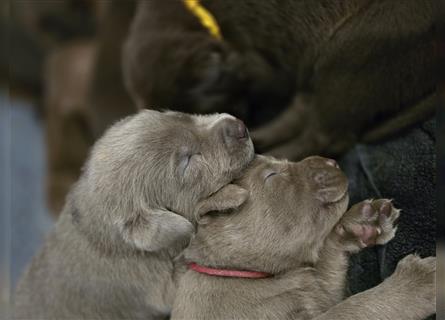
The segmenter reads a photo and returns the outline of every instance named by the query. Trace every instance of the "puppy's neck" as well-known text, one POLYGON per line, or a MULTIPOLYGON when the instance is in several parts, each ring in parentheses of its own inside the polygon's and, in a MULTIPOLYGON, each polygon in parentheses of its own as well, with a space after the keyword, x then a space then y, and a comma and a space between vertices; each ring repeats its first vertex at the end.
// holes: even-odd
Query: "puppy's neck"
POLYGON ((317 283, 313 272, 307 268, 298 268, 275 275, 264 273, 265 277, 259 277, 255 278, 247 277, 231 276, 211 275, 207 273, 199 272, 189 268, 181 278, 181 289, 186 289, 194 288, 189 292, 194 292, 194 295, 206 295, 212 292, 220 290, 222 288, 230 288, 231 291, 238 290, 244 294, 251 291, 255 296, 255 292, 261 292, 267 296, 274 296, 286 291, 290 290, 306 288, 312 288, 317 283))
POLYGON ((196 263, 189 263, 188 268, 198 273, 205 274, 210 276, 221 277, 235 278, 256 279, 261 279, 271 277, 274 275, 266 272, 247 270, 229 269, 225 268, 214 268, 206 266, 201 265, 196 263))

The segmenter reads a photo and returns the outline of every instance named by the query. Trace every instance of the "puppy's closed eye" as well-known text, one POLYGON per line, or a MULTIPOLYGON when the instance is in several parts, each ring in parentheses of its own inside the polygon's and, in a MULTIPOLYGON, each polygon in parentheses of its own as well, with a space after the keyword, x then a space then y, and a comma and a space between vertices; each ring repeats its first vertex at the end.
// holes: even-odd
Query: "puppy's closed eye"
POLYGON ((264 180, 266 181, 270 178, 279 174, 277 171, 271 170, 266 170, 263 175, 264 176, 264 180))
POLYGON ((189 165, 192 155, 190 154, 185 154, 180 157, 179 167, 179 171, 183 174, 184 174, 189 165))
POLYGON ((201 155, 200 153, 196 153, 192 154, 193 153, 188 153, 180 156, 180 159, 178 167, 179 168, 179 172, 184 175, 191 164, 195 161, 198 156, 202 156, 201 155))

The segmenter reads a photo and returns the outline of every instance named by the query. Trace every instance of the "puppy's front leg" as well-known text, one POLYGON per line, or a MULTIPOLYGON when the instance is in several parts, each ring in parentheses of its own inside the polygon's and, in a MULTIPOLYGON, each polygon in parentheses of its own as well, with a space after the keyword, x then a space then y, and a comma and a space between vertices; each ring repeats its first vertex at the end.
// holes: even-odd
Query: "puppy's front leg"
POLYGON ((352 319, 359 320, 421 320, 435 313, 436 307, 436 291, 435 287, 436 277, 436 257, 430 257, 423 259, 415 255, 409 255, 400 261, 394 273, 381 284, 373 288, 358 294, 354 295, 333 307, 323 314, 312 320, 348 320, 352 319))
POLYGON ((396 230, 394 223, 398 216, 400 211, 392 206, 391 200, 383 199, 377 200, 366 200, 354 205, 345 213, 327 239, 321 251, 320 258, 316 266, 318 277, 320 284, 329 295, 325 308, 329 308, 334 304, 343 299, 346 274, 348 263, 348 254, 357 252, 363 248, 377 244, 385 244, 393 238, 396 230))

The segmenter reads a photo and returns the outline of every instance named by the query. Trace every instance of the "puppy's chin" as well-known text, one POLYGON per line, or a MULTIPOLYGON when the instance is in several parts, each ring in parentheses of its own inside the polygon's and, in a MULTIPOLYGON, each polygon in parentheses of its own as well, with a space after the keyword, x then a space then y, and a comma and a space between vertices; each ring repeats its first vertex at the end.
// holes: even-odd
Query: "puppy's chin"
POLYGON ((349 193, 347 192, 345 192, 341 198, 335 202, 330 204, 331 207, 335 208, 335 218, 339 220, 346 211, 348 207, 349 201, 349 193))
POLYGON ((244 171, 249 165, 251 163, 255 156, 254 148, 252 140, 249 138, 244 142, 245 144, 242 149, 235 152, 232 157, 233 162, 232 163, 232 171, 233 173, 232 180, 240 178, 244 172, 244 171))

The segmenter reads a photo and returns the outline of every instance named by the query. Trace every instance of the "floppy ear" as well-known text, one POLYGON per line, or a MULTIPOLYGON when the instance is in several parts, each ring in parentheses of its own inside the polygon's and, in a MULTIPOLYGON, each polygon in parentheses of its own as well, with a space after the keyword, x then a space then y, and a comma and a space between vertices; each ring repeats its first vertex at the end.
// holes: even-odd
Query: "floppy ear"
POLYGON ((183 248, 187 246, 194 232, 194 226, 185 218, 168 210, 157 209, 143 212, 136 215, 131 219, 126 221, 122 227, 122 232, 125 242, 141 250, 151 252, 155 252, 164 249, 183 248))
POLYGON ((197 221, 199 221, 199 218, 208 213, 212 211, 223 211, 237 208, 240 206, 248 199, 249 193, 246 189, 233 184, 228 184, 212 195, 204 200, 202 200, 198 206, 197 216, 196 217, 197 221))

